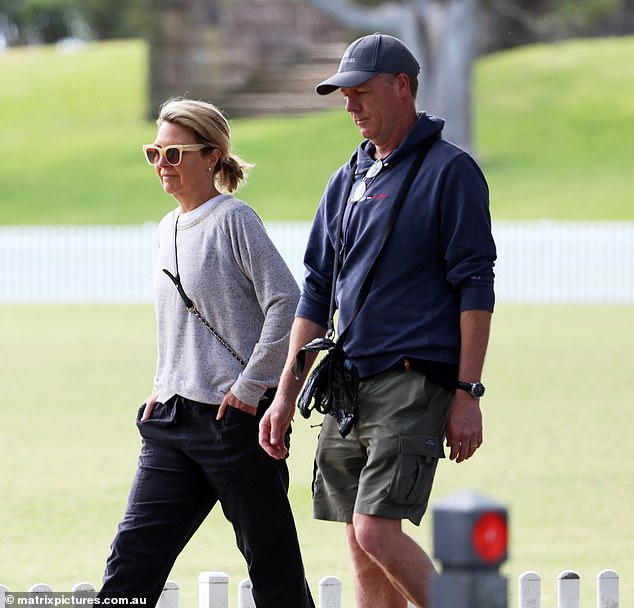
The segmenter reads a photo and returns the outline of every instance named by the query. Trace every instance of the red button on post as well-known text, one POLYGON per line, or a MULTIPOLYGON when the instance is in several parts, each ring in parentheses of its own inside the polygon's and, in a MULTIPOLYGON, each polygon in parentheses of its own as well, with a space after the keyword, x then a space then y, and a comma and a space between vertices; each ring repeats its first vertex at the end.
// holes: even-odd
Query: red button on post
POLYGON ((472 536, 473 545, 476 555, 484 562, 488 564, 493 564, 504 559, 507 551, 507 522, 505 517, 499 513, 495 512, 486 512, 479 517, 474 526, 472 536))

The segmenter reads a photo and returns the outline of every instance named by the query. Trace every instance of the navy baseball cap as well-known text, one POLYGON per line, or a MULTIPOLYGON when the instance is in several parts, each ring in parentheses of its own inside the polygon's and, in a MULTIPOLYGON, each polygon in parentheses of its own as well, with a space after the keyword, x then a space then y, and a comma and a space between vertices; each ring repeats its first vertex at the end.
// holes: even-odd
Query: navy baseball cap
POLYGON ((349 45, 344 54, 336 74, 318 84, 315 88, 316 92, 321 95, 326 95, 341 87, 353 87, 359 85, 380 73, 388 73, 392 74, 403 73, 413 76, 417 76, 420 70, 419 62, 401 40, 390 35, 375 33, 358 39, 349 45))

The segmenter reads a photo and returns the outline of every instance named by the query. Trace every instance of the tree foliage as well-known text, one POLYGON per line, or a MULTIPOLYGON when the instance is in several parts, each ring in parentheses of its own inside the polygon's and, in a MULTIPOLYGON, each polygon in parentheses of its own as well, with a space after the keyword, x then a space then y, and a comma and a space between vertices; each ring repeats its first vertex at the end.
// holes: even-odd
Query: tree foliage
POLYGON ((624 34, 634 32, 634 0, 480 0, 482 8, 491 19, 489 23, 493 30, 487 33, 488 41, 482 46, 487 50, 496 50, 510 46, 516 46, 531 42, 550 41, 582 36, 624 34))
POLYGON ((10 45, 50 43, 71 37, 103 39, 133 37, 138 36, 140 32, 141 16, 140 0, 0 0, 0 44, 10 45))
MULTIPOLYGON (((144 12, 161 10, 161 2, 150 2, 146 0, 0 0, 0 45, 12 45, 54 42, 67 37, 75 37, 101 39, 135 37, 142 36, 144 32, 144 12)), ((634 0, 479 0, 482 9, 519 33, 510 39, 502 35, 490 44, 492 49, 530 41, 548 40, 579 35, 609 33, 626 33, 634 30, 634 0)), ((385 4, 411 6, 411 0, 358 0, 357 4, 371 8, 385 4)))

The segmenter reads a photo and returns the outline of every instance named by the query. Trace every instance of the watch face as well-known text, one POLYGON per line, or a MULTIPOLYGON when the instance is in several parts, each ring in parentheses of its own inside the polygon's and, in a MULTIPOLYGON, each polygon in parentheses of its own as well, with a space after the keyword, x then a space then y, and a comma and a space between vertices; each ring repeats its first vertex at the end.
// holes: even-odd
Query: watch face
POLYGON ((483 384, 479 382, 474 383, 458 381, 457 386, 458 389, 468 392, 473 398, 479 398, 483 396, 485 392, 485 388, 483 384))
POLYGON ((472 388, 472 392, 474 396, 478 398, 483 396, 485 391, 485 387, 480 383, 475 383, 472 388))

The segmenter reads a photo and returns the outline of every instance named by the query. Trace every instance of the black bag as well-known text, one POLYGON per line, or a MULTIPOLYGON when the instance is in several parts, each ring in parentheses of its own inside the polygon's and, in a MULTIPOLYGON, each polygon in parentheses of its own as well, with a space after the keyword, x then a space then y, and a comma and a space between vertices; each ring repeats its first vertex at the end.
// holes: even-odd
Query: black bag
POLYGON ((300 394, 298 401, 298 407, 303 418, 309 418, 313 409, 322 414, 330 414, 335 418, 338 429, 342 437, 347 436, 356 421, 359 384, 359 376, 356 368, 346 356, 342 349, 331 339, 326 338, 314 340, 302 348, 298 356, 302 368, 305 351, 328 351, 309 376, 300 394))

